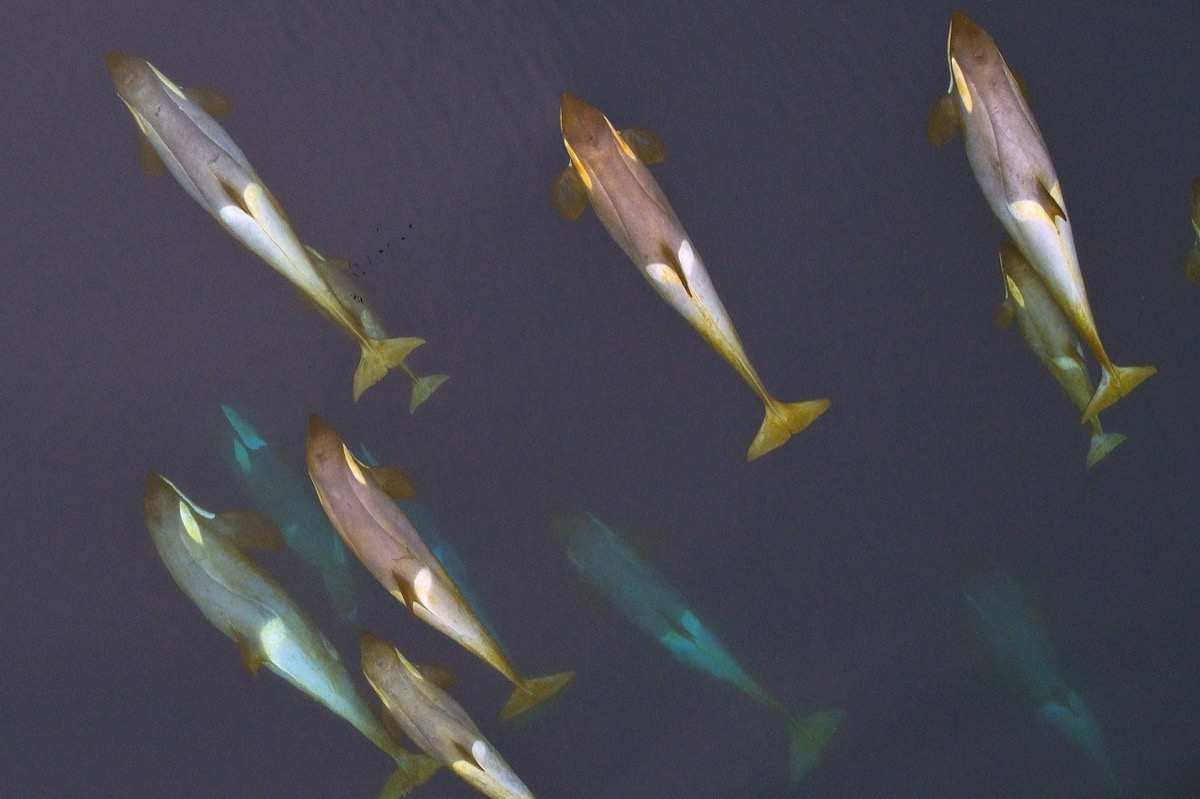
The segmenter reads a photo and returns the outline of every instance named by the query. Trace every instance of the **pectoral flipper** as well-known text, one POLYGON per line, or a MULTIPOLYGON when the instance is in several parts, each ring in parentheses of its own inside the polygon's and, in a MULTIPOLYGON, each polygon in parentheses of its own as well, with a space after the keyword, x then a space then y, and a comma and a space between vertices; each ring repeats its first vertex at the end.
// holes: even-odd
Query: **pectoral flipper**
POLYGON ((377 799, 396 799, 407 795, 415 788, 428 781, 432 775, 442 768, 442 763, 427 753, 408 753, 409 757, 405 762, 399 763, 380 790, 377 799))
POLYGON ((1200 283, 1200 243, 1192 247, 1185 260, 1184 269, 1185 275, 1188 280, 1195 283, 1200 283))
POLYGON ((953 95, 945 94, 940 97, 931 110, 927 120, 926 135, 928 140, 936 146, 943 146, 953 138, 959 132, 961 125, 958 109, 953 95))
POLYGON ((588 206, 589 201, 586 187, 577 170, 572 164, 568 164, 554 182, 552 189, 552 195, 555 207, 561 215, 570 220, 576 220, 588 206))
POLYGON ((1192 224, 1196 239, 1185 260, 1185 275, 1191 282, 1200 282, 1200 177, 1195 177, 1192 183, 1192 224))
POLYGON ((661 162, 665 156, 665 148, 660 138, 652 130, 642 127, 633 127, 620 131, 620 139, 629 147, 639 160, 646 164, 653 164, 661 162))

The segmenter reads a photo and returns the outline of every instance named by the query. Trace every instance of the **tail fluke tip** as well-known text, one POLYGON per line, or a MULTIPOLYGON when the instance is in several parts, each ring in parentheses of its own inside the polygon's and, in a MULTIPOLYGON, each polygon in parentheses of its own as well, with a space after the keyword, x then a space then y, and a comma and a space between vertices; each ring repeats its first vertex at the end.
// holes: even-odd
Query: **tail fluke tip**
POLYGON ((1111 432, 1109 433, 1096 433, 1092 435, 1087 456, 1087 466, 1089 469, 1107 455, 1127 438, 1124 434, 1111 432))
POLYGON ((419 376, 413 375, 413 385, 409 408, 411 414, 443 383, 449 379, 449 375, 433 375, 419 376))
POLYGON ((809 714, 803 717, 789 720, 790 743, 789 750, 789 775, 792 786, 799 783, 820 760, 846 714, 844 710, 827 710, 809 714))
POLYGON ((553 675, 525 680, 518 685, 502 710, 500 716, 500 721, 507 721, 531 709, 559 691, 564 686, 575 676, 575 671, 565 671, 553 675))
POLYGON ((1082 423, 1088 423, 1099 413, 1133 390, 1138 385, 1157 372, 1157 368, 1148 366, 1126 367, 1113 366, 1113 371, 1104 370, 1099 384, 1082 417, 1082 423))
POLYGON ((353 392, 354 400, 358 400, 362 393, 379 381, 391 369, 403 364, 405 357, 425 341, 419 338, 409 337, 408 338, 370 339, 363 345, 361 357, 354 376, 353 392))

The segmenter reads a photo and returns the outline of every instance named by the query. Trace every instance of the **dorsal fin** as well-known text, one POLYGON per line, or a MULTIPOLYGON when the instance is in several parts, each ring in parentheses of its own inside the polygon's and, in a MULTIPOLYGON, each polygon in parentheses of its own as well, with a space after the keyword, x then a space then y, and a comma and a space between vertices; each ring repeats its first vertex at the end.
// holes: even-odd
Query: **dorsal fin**
POLYGON ((232 635, 239 648, 242 663, 250 674, 257 677, 259 668, 267 659, 260 646, 255 646, 237 631, 233 631, 232 635))
POLYGON ((247 199, 243 192, 227 181, 223 179, 220 173, 216 173, 215 176, 222 190, 231 203, 248 216, 253 218, 254 214, 248 204, 247 199))
POLYGON ((681 620, 674 617, 661 609, 656 609, 661 618, 664 620, 670 629, 682 638, 693 642, 696 640, 694 634, 683 625, 681 620))
POLYGON ((1053 195, 1050 189, 1046 187, 1043 180, 1039 177, 1037 182, 1038 190, 1038 201, 1045 211, 1048 217, 1053 221, 1056 216, 1066 221, 1067 217, 1065 211, 1053 195))
POLYGON ((666 264, 677 276, 682 286, 689 296, 693 296, 685 273, 676 255, 665 242, 660 242, 660 254, 662 258, 662 263, 666 264))
POLYGON ((406 580, 398 573, 392 570, 392 578, 394 586, 393 594, 399 593, 401 601, 412 611, 418 603, 417 597, 410 583, 406 580))
POLYGON ((473 766, 480 771, 484 770, 482 766, 478 761, 472 749, 465 747, 461 742, 454 740, 451 745, 459 752, 459 760, 463 761, 473 766))

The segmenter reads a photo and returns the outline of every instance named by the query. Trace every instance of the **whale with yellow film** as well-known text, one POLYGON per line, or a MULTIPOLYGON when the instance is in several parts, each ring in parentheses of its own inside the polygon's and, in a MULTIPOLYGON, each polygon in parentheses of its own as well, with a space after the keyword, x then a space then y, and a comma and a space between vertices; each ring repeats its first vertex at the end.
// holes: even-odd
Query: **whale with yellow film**
MULTIPOLYGON (((1069 323, 1027 260, 1014 245, 1006 243, 1000 247, 1000 261, 1006 284, 1006 296, 996 315, 996 326, 1003 328, 1016 321, 1019 330, 1030 348, 1056 380, 1080 411, 1085 408, 1094 392, 1080 343, 1069 323)), ((1090 468, 1126 439, 1124 434, 1103 431, 1098 414, 1089 419, 1090 438, 1086 464, 1090 468)))
POLYGON ((503 721, 527 711, 557 692, 574 676, 573 670, 538 678, 527 678, 519 673, 393 497, 368 476, 368 468, 353 455, 335 431, 315 414, 309 418, 307 453, 309 473, 324 510, 345 543, 377 580, 417 617, 488 663, 517 687, 499 714, 503 721))
POLYGON ((479 791, 494 799, 533 799, 533 795, 457 702, 432 679, 403 656, 395 647, 365 631, 360 631, 361 664, 365 676, 388 712, 407 736, 425 752, 442 762, 479 791))
POLYGON ((263 665, 350 723, 398 764, 379 797, 397 797, 429 779, 441 764, 426 754, 415 754, 399 746, 364 702, 332 644, 274 580, 244 552, 247 548, 277 549, 283 544, 280 532, 269 520, 257 514, 237 511, 214 514, 198 506, 167 479, 152 473, 147 480, 143 502, 144 518, 157 551, 177 584, 212 624, 237 643, 245 666, 253 675, 263 665))
POLYGON ((951 78, 948 92, 935 105, 928 120, 927 135, 934 144, 943 144, 961 129, 969 162, 988 204, 1103 370, 1100 383, 1083 411, 1082 422, 1087 423, 1096 415, 1156 372, 1155 367, 1119 367, 1113 364, 1100 340, 1084 285, 1063 193, 1043 139, 1019 85, 989 34, 965 15, 957 11, 952 14, 947 50, 951 78))
POLYGON ((329 265, 299 242, 284 212, 242 152, 202 103, 212 108, 219 95, 210 91, 184 91, 144 59, 118 51, 110 51, 105 58, 115 89, 132 114, 144 137, 140 153, 143 166, 153 174, 160 173, 164 164, 190 196, 218 220, 236 238, 294 284, 325 315, 361 347, 361 357, 354 376, 353 392, 355 399, 393 368, 402 367, 414 382, 410 410, 416 407, 444 380, 444 376, 421 377, 409 370, 404 358, 424 341, 419 338, 389 338, 380 326, 365 324, 362 312, 348 295, 362 296, 346 289, 348 275, 330 275, 329 265))
POLYGON ((829 407, 828 399, 783 404, 769 394, 747 356, 736 330, 683 226, 646 165, 662 159, 662 145, 654 134, 640 128, 619 133, 601 111, 567 92, 561 98, 560 127, 570 162, 554 183, 553 196, 557 210, 568 219, 576 219, 590 202, 599 220, 664 300, 683 316, 753 389, 765 406, 765 418, 746 455, 750 461, 784 444, 792 435, 804 429, 829 407))

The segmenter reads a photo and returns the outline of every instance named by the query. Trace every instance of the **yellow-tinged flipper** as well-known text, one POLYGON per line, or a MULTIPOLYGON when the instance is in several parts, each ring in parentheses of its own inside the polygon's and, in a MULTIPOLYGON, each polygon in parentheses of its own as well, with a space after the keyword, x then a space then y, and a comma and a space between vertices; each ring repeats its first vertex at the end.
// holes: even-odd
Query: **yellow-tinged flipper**
POLYGON ((1016 311, 1012 297, 1007 297, 998 307, 993 317, 993 326, 998 329, 1003 330, 1011 326, 1015 318, 1016 311))
POLYGON ((230 114, 233 109, 233 104, 229 97, 219 90, 208 87, 191 87, 184 90, 184 94, 214 118, 221 118, 230 114))
POLYGON ((1185 261, 1185 275, 1191 282, 1200 282, 1200 177, 1195 177, 1192 182, 1192 224, 1196 239, 1185 261))
POLYGON ((829 408, 830 402, 826 399, 789 403, 782 403, 773 401, 767 405, 763 423, 747 453, 747 460, 751 461, 782 445, 793 435, 804 429, 829 408))
POLYGON ((415 788, 428 781, 442 766, 437 759, 424 752, 412 756, 407 765, 398 765, 393 771, 377 795, 377 799, 396 799, 407 795, 415 788))
POLYGON ((643 127, 633 127, 625 129, 620 132, 620 138, 632 151, 640 161, 646 164, 654 164, 663 161, 665 157, 665 148, 660 138, 653 131, 643 127))
POLYGON ((585 185, 577 170, 572 164, 568 164, 554 182, 552 189, 552 196, 556 210, 563 216, 569 220, 576 220, 586 208, 589 202, 585 185))
POLYGON ((948 142, 959 132, 961 125, 958 109, 953 95, 945 94, 934 105, 927 119, 926 136, 929 141, 936 146, 942 146, 948 142))
POLYGON ((1195 283, 1200 283, 1200 244, 1195 244, 1189 252, 1185 260, 1184 269, 1185 275, 1188 280, 1195 283))
POLYGON ((453 669, 439 664, 430 663, 416 665, 423 678, 431 682, 444 691, 450 691, 457 683, 457 674, 453 669))
POLYGON ((279 551, 284 545, 284 539, 278 527, 267 518, 257 513, 246 511, 227 511, 217 515, 209 521, 212 531, 224 537, 243 551, 256 550, 267 552, 279 551))
POLYGON ((575 676, 575 671, 565 671, 556 674, 543 677, 522 680, 518 685, 500 713, 500 721, 507 721, 529 710, 556 693, 575 676))
POLYGON ((411 478, 404 472, 398 468, 384 465, 363 465, 359 467, 369 479, 388 494, 393 500, 410 499, 416 496, 415 486, 411 478))
POLYGON ((165 166, 162 160, 148 139, 144 135, 137 141, 137 152, 139 164, 144 172, 154 178, 159 178, 164 174, 165 166))

